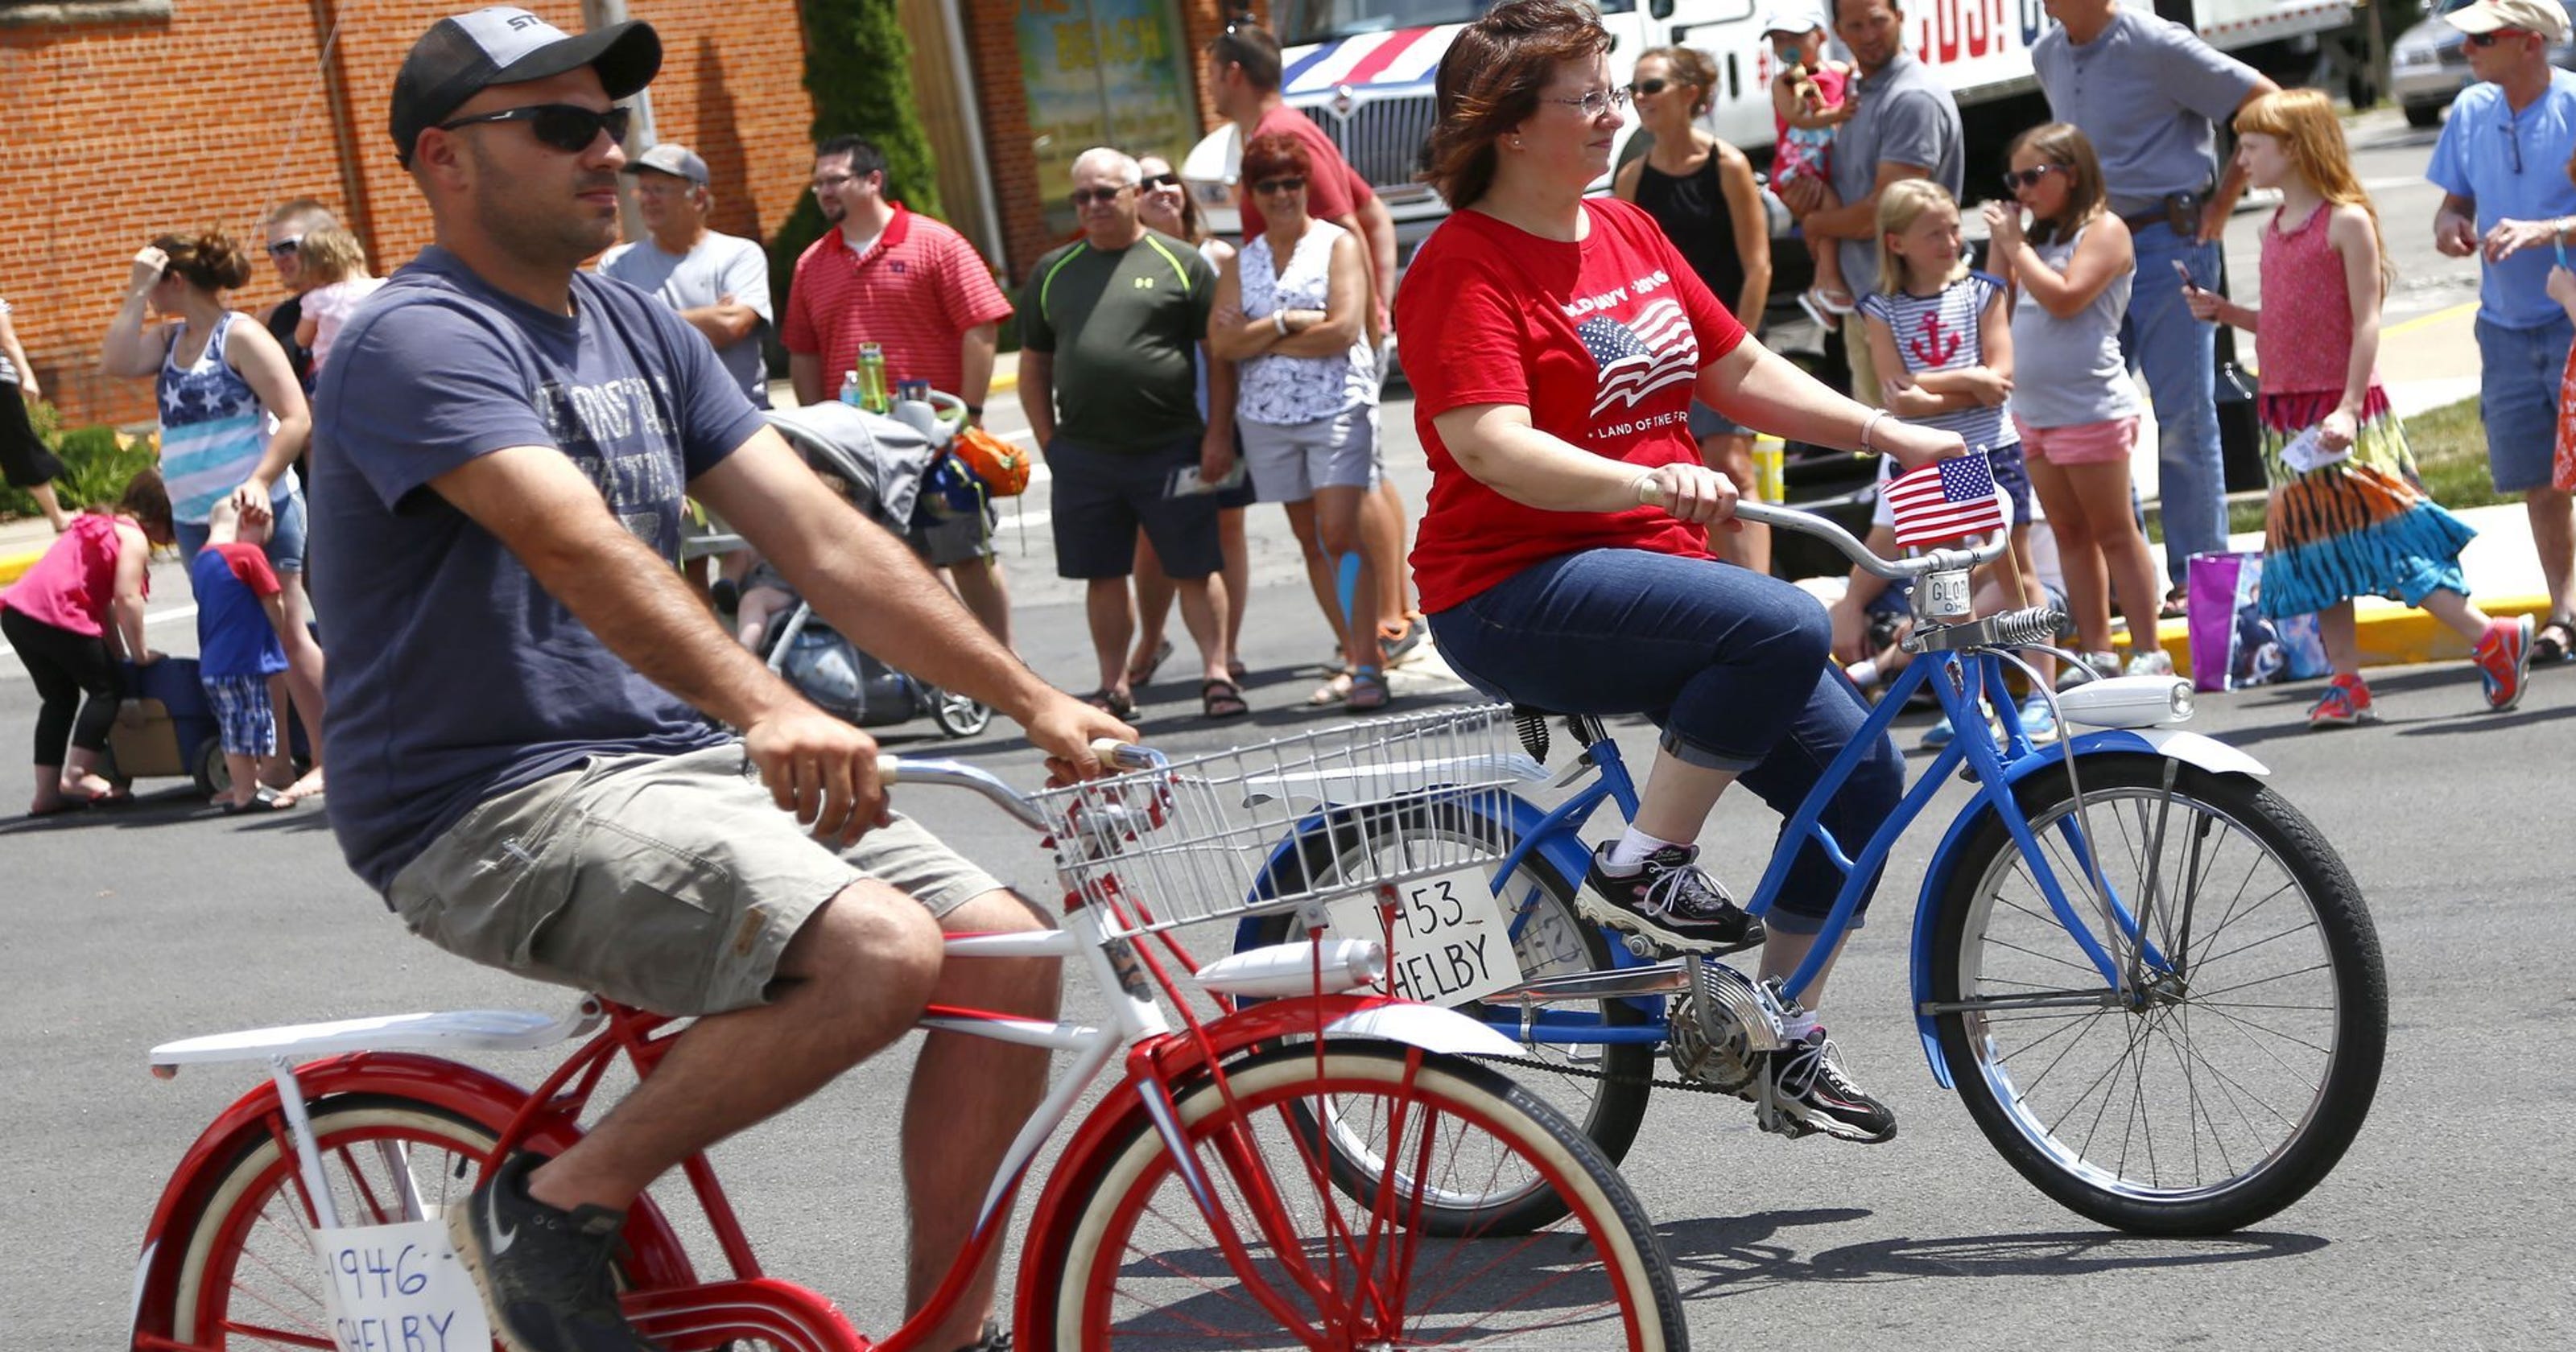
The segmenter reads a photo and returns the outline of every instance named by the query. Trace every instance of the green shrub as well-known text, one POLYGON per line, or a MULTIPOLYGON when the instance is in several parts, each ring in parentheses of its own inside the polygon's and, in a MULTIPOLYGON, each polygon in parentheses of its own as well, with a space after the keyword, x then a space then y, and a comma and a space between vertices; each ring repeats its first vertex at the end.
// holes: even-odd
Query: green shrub
MULTIPOLYGON (((812 96, 816 112, 810 133, 815 144, 842 133, 865 136, 887 160, 886 195, 927 216, 942 217, 933 153, 922 125, 910 73, 911 42, 902 25, 896 0, 804 0, 800 5, 806 41, 805 87, 812 96)), ((769 246, 775 313, 785 314, 788 288, 797 256, 824 231, 824 219, 810 194, 800 194, 794 210, 774 229, 769 246)))
MULTIPOLYGON (((154 466, 158 457, 155 437, 123 434, 103 425, 61 431, 57 411, 48 403, 39 400, 29 408, 30 423, 63 463, 63 472, 54 482, 55 493, 66 510, 114 503, 136 471, 154 466)), ((0 517, 36 515, 39 508, 23 490, 0 485, 0 517)))

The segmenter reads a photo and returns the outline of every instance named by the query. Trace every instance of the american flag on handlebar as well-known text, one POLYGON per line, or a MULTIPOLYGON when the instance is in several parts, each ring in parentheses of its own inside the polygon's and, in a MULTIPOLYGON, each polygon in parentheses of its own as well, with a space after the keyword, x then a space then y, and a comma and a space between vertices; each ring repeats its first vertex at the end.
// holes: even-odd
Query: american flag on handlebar
POLYGON ((1953 541, 1970 534, 2001 529, 2005 523, 1996 483, 1984 451, 1973 449, 1967 456, 1943 460, 1900 475, 1885 486, 1899 544, 1909 548, 1928 547, 1953 541))

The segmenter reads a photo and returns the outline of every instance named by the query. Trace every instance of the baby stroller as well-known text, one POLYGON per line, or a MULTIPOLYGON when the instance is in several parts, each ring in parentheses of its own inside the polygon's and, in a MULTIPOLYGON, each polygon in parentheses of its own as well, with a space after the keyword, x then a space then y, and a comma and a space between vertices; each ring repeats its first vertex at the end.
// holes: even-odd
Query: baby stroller
MULTIPOLYGON (((946 692, 883 664, 831 629, 801 597, 770 626, 760 650, 768 666, 823 709, 860 727, 880 727, 927 716, 949 737, 975 736, 990 724, 991 710, 970 697, 946 692)), ((942 417, 935 440, 909 423, 836 402, 767 412, 767 419, 822 479, 873 520, 900 536, 906 533, 921 496, 923 480, 940 458, 955 418, 942 417)), ((947 396, 936 396, 962 418, 963 406, 947 396)))

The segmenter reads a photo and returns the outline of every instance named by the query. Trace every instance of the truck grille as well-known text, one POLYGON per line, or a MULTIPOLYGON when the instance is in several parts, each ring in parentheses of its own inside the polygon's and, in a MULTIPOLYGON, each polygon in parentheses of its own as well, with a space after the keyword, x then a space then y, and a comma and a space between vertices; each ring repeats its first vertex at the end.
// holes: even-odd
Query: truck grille
POLYGON ((1359 100, 1348 118, 1339 117, 1326 105, 1307 106, 1300 110, 1330 136, 1346 160, 1374 187, 1379 190, 1413 184, 1419 171, 1421 151, 1435 123, 1433 98, 1426 94, 1359 100))

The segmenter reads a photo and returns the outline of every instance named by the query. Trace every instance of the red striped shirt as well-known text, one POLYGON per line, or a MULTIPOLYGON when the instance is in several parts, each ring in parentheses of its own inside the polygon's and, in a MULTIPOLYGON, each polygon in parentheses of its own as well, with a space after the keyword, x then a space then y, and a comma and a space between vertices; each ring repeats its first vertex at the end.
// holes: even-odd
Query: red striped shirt
POLYGON ((862 255, 854 255, 838 227, 808 246, 795 265, 781 341, 791 353, 823 356, 826 393, 837 392, 845 372, 856 368, 859 344, 872 341, 883 346, 889 380, 923 379, 942 391, 961 394, 963 334, 969 329, 1009 317, 1013 309, 974 247, 948 225, 893 204, 893 215, 881 237, 862 255))

